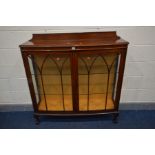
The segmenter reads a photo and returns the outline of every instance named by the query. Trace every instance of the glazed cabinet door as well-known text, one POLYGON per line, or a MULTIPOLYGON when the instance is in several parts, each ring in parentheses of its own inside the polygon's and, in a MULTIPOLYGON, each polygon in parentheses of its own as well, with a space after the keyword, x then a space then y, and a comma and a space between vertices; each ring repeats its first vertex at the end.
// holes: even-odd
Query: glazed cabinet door
POLYGON ((93 52, 87 53, 78 53, 78 82, 79 88, 78 92, 79 96, 79 111, 103 111, 114 110, 116 106, 115 100, 116 98, 116 90, 118 74, 118 65, 119 57, 120 57, 118 53, 106 53, 100 52, 102 53, 93 52))
POLYGON ((73 111, 72 89, 71 74, 71 54, 61 53, 51 54, 47 53, 49 54, 41 53, 43 54, 30 54, 27 56, 30 69, 30 72, 32 80, 35 96, 35 101, 37 105, 37 110, 40 111, 73 111))

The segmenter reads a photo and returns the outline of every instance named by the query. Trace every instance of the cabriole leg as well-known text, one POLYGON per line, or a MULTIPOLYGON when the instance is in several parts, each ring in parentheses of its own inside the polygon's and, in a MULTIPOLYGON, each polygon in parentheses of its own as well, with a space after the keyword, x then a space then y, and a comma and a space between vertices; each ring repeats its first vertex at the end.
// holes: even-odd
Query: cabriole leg
POLYGON ((36 115, 34 115, 35 123, 37 125, 41 124, 40 123, 40 116, 36 115))
POLYGON ((119 113, 114 113, 116 114, 112 114, 113 119, 112 117, 112 119, 113 123, 118 123, 118 119, 119 113))

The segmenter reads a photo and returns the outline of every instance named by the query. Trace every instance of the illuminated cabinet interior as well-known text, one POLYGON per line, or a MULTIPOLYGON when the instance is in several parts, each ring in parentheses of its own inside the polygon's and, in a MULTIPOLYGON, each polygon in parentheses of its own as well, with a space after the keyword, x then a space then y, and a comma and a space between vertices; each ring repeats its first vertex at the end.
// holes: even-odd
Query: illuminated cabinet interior
POLYGON ((116 32, 89 32, 85 33, 69 33, 47 34, 33 34, 33 38, 20 46, 24 64, 32 100, 34 111, 34 116, 38 124, 40 115, 62 116, 89 115, 112 114, 114 122, 118 115, 119 103, 121 91, 126 56, 128 44, 129 43, 117 36, 116 32))

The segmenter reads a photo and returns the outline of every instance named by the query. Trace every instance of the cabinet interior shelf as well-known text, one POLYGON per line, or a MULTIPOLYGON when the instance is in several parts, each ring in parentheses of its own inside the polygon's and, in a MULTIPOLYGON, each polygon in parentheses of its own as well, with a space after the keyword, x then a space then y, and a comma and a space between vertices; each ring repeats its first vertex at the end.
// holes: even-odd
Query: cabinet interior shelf
MULTIPOLYGON (((105 108, 105 98, 101 98, 100 96, 93 97, 93 99, 89 104, 89 108, 87 105, 87 98, 84 97, 80 95, 79 102, 80 102, 79 106, 79 110, 82 111, 96 110, 110 110, 114 109, 114 101, 112 99, 108 98, 107 103, 106 109, 105 108)), ((68 102, 72 96, 71 95, 69 96, 64 96, 69 99, 68 100, 68 101, 64 103, 65 107, 65 109, 64 109, 59 96, 58 96, 54 98, 49 96, 47 100, 47 108, 46 110, 46 105, 45 100, 42 100, 39 104, 39 110, 46 111, 73 111, 73 109, 72 102, 68 102)))
MULTIPOLYGON (((83 93, 79 93, 79 95, 93 95, 102 94, 106 94, 106 92, 104 93, 88 93, 90 94, 83 93)), ((67 93, 61 94, 52 94, 46 93, 45 95, 73 95, 71 94, 65 94, 67 93)), ((44 95, 43 93, 38 93, 38 95, 44 95)), ((109 93, 110 95, 110 92, 109 93)))
MULTIPOLYGON (((31 75, 35 76, 39 76, 37 75, 42 76, 40 75, 45 76, 60 76, 60 74, 31 74, 31 75)), ((102 75, 106 74, 107 76, 108 73, 89 73, 90 76, 91 75, 93 75, 104 74, 102 75)), ((62 76, 71 76, 71 74, 62 74, 62 76)), ((79 73, 78 75, 80 76, 81 75, 89 75, 88 74, 83 74, 79 73)), ((117 75, 118 73, 119 72, 115 72, 117 75)), ((114 73, 114 72, 109 73, 112 74, 114 73)))

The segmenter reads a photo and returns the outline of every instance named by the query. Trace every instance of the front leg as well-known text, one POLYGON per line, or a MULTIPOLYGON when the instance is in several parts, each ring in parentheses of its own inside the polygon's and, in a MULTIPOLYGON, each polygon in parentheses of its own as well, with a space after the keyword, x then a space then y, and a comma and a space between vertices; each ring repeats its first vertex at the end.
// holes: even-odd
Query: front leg
POLYGON ((34 115, 35 123, 37 125, 41 124, 40 123, 40 116, 36 115, 34 115))
POLYGON ((118 123, 118 119, 119 113, 114 113, 116 114, 112 114, 113 118, 113 120, 112 118, 113 123, 118 123))

